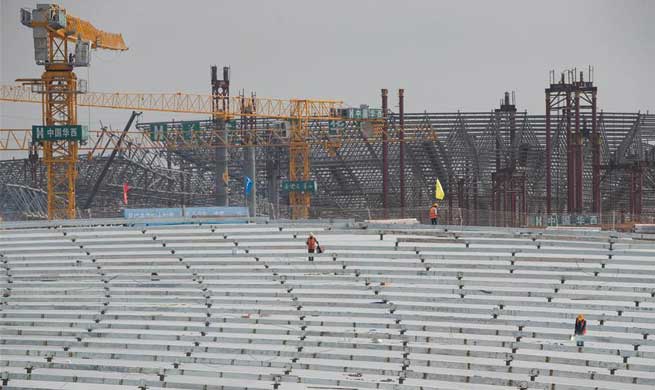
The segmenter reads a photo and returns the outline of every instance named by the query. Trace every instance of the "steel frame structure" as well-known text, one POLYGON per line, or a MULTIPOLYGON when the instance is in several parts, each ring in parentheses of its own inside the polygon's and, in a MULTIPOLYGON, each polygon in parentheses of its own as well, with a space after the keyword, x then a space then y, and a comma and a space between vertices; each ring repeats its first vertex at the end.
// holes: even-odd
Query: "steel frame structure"
MULTIPOLYGON (((419 216, 413 210, 426 208, 434 198, 434 180, 439 177, 449 195, 444 205, 452 208, 445 218, 461 213, 466 223, 493 224, 483 211, 494 211, 494 180, 499 155, 501 172, 515 162, 514 177, 525 177, 525 192, 521 183, 510 192, 520 193, 515 202, 522 207, 519 213, 536 213, 545 210, 545 117, 518 112, 514 116, 514 143, 510 142, 512 123, 507 115, 494 110, 489 112, 429 113, 405 113, 403 117, 405 158, 406 216, 419 216)), ((177 132, 169 132, 167 142, 150 140, 140 123, 136 132, 128 133, 96 197, 94 207, 98 209, 93 215, 116 215, 122 207, 119 201, 122 182, 128 180, 133 190, 130 203, 136 206, 157 207, 176 204, 201 205, 216 204, 215 161, 216 132, 201 131, 191 139, 187 139, 177 132)), ((384 217, 383 167, 382 154, 386 143, 389 167, 398 167, 400 159, 400 115, 389 111, 385 143, 382 131, 367 129, 352 120, 337 137, 315 130, 327 127, 323 121, 311 121, 306 124, 310 129, 309 155, 311 166, 308 177, 317 181, 319 190, 313 197, 309 216, 347 216, 384 217)), ((601 140, 603 212, 625 209, 633 213, 655 211, 655 202, 652 164, 642 166, 642 192, 629 191, 631 172, 625 167, 640 161, 652 161, 654 157, 655 115, 602 112, 597 119, 601 140), (629 198, 640 194, 641 202, 629 198)), ((228 189, 230 204, 244 204, 242 181, 246 168, 247 149, 254 150, 257 182, 260 188, 257 203, 258 213, 282 217, 291 216, 285 194, 280 188, 280 182, 289 179, 288 134, 284 134, 270 120, 258 119, 253 123, 255 142, 247 141, 241 128, 228 131, 226 140, 229 172, 228 189)), ((78 201, 84 201, 90 192, 90 178, 96 177, 118 141, 119 133, 104 130, 85 148, 86 154, 79 156, 78 201)), ((43 171, 32 172, 30 159, 0 162, 1 183, 41 188, 43 171)), ((401 172, 397 168, 388 171, 387 216, 400 217, 401 204, 399 194, 401 172)), ((5 209, 18 211, 21 206, 8 202, 5 209)), ((214 121, 208 119, 201 127, 210 129, 214 121)), ((555 154, 563 167, 565 153, 555 154)), ((298 172, 305 176, 304 164, 298 172)), ((88 210, 80 210, 81 214, 88 215, 88 210)))
MULTIPOLYGON (((434 182, 439 177, 448 196, 442 205, 446 222, 511 226, 526 224, 526 215, 560 211, 602 213, 625 210, 634 216, 655 211, 655 114, 596 112, 596 86, 573 73, 546 89, 547 115, 533 115, 519 111, 507 92, 499 107, 486 112, 404 113, 404 90, 398 90, 398 113, 389 109, 388 90, 381 90, 383 120, 380 127, 354 120, 343 120, 344 125, 337 134, 327 131, 340 102, 297 100, 282 101, 229 95, 229 70, 224 68, 222 81, 212 67, 212 94, 204 97, 115 94, 100 94, 92 98, 78 96, 78 102, 105 107, 141 106, 150 111, 196 110, 211 117, 200 122, 200 130, 188 137, 173 122, 165 139, 150 141, 147 123, 140 124, 120 142, 120 134, 104 129, 95 134, 95 141, 80 150, 88 153, 75 159, 79 167, 77 202, 86 200, 94 190, 89 184, 101 171, 113 150, 116 156, 98 190, 92 210, 77 210, 81 215, 117 215, 122 207, 119 201, 122 183, 129 180, 131 205, 149 207, 168 205, 251 205, 257 213, 277 217, 423 217, 434 198, 434 182), (283 180, 315 180, 319 186, 310 206, 307 194, 286 194, 279 188, 283 180), (252 177, 259 195, 244 199, 243 177, 252 177), (288 122, 289 128, 280 128, 279 121, 288 122), (236 118, 238 126, 226 126, 236 118)), ((32 157, 22 161, 0 162, 1 184, 42 190, 44 173, 32 157)), ((29 135, 27 130, 0 130, 0 150, 27 150, 29 135)), ((24 203, 32 197, 7 195, 0 200, 9 211, 35 210, 24 203)), ((32 101, 35 96, 8 90, 18 101, 32 101)))
MULTIPOLYGON (((566 151, 566 173, 564 177, 566 181, 567 197, 567 212, 574 214, 582 213, 587 210, 585 206, 585 140, 587 140, 587 149, 591 149, 592 156, 591 167, 592 184, 591 189, 592 197, 590 211, 597 214, 600 210, 601 195, 600 190, 600 140, 597 124, 597 89, 591 80, 591 68, 588 75, 588 81, 584 81, 584 73, 571 70, 561 74, 559 82, 555 82, 554 73, 551 73, 551 85, 545 90, 546 98, 546 207, 547 213, 552 213, 552 175, 554 170, 561 177, 563 173, 561 160, 556 160, 554 165, 552 158, 553 153, 552 124, 555 119, 557 126, 557 134, 564 135, 566 151), (589 113, 591 132, 587 129, 585 117, 585 110, 589 113)), ((560 203, 557 211, 562 212, 560 203)), ((555 141, 559 141, 559 136, 555 141)))

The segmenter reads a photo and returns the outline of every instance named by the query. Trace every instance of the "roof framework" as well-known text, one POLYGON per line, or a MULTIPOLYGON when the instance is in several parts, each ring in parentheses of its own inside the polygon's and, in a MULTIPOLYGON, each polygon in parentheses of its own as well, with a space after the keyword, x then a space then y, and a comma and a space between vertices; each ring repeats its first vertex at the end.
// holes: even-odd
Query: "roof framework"
MULTIPOLYGON (((509 168, 526 178, 526 213, 536 213, 545 209, 544 183, 545 165, 545 116, 495 110, 488 112, 430 112, 404 114, 405 149, 406 157, 404 172, 399 172, 399 114, 392 113, 388 116, 389 216, 400 216, 399 181, 404 174, 406 216, 422 218, 426 207, 434 200, 434 180, 440 179, 448 196, 444 205, 451 209, 466 208, 480 214, 468 223, 492 223, 489 213, 493 208, 493 174, 509 168)), ((128 135, 89 210, 78 210, 81 216, 116 216, 122 208, 122 186, 126 181, 131 186, 130 207, 164 207, 170 205, 216 205, 216 148, 206 142, 197 146, 173 147, 154 142, 146 148, 128 135)), ((379 217, 384 215, 382 190, 383 172, 382 151, 383 142, 378 130, 362 127, 358 122, 345 122, 345 127, 335 136, 320 135, 311 140, 312 175, 319 187, 312 199, 312 217, 379 217)), ((631 210, 630 189, 640 183, 642 213, 655 213, 655 114, 601 112, 597 119, 600 136, 602 212, 631 210)), ((255 148, 258 215, 288 216, 288 198, 279 185, 288 175, 288 142, 280 133, 268 131, 275 123, 271 120, 258 120, 254 126, 259 132, 253 145, 243 141, 246 133, 238 129, 230 132, 228 198, 231 205, 244 205, 243 189, 244 163, 249 148, 255 148)), ((1 200, 6 219, 32 218, 38 214, 40 204, 38 192, 44 188, 44 176, 34 159, 0 161, 0 175, 3 188, 9 185, 22 190, 2 191, 1 200), (34 194, 24 195, 31 188, 34 194)), ((566 212, 566 140, 560 117, 553 120, 552 184, 554 212, 566 212)), ((96 142, 93 159, 79 158, 78 199, 81 203, 89 196, 93 183, 118 139, 116 134, 107 132, 96 142)), ((588 213, 591 196, 591 151, 589 139, 584 139, 584 200, 588 213)), ((591 118, 585 113, 580 120, 591 124, 591 118)), ((312 126, 327 126, 316 121, 312 126)))

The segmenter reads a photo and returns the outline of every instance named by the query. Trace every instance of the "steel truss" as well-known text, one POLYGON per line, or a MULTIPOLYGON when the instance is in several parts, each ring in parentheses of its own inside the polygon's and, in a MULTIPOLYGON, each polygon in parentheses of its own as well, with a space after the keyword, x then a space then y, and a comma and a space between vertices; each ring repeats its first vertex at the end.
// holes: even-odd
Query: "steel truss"
MULTIPOLYGON (((443 205, 451 222, 477 224, 521 224, 525 213, 538 213, 546 211, 546 116, 510 110, 503 101, 500 108, 486 112, 404 113, 388 112, 386 131, 346 120, 337 133, 329 133, 327 122, 318 120, 308 122, 309 134, 310 178, 318 183, 318 191, 312 197, 309 217, 423 217, 434 198, 434 182, 439 177, 448 196, 443 205), (383 184, 385 174, 384 153, 386 143, 387 208, 385 214, 383 184), (404 170, 400 170, 400 145, 404 145, 404 170), (511 217, 496 217, 499 211, 516 213, 511 217), (400 197, 400 182, 404 182, 404 203, 400 197), (401 128, 404 142, 400 142, 401 128)), ((160 207, 186 205, 215 205, 225 190, 230 205, 244 205, 243 177, 253 175, 247 163, 254 152, 257 191, 256 208, 258 216, 291 217, 288 194, 282 191, 281 182, 289 179, 289 135, 276 120, 255 119, 247 125, 219 131, 211 130, 226 124, 210 120, 201 122, 201 130, 190 139, 172 131, 166 140, 152 141, 141 132, 127 135, 89 209, 77 211, 80 216, 117 216, 122 208, 122 185, 129 182, 129 207, 160 207), (216 170, 216 161, 224 156, 215 150, 225 148, 228 177, 223 177, 224 169, 216 170), (217 180, 225 180, 226 189, 217 188, 217 180)), ((598 112, 596 120, 598 128, 601 212, 622 211, 636 214, 655 211, 655 150, 655 114, 598 112)), ((33 159, 0 162, 1 200, 5 218, 33 218, 39 209, 42 196, 35 193, 45 188, 44 172, 33 159)), ((77 203, 84 204, 95 180, 117 142, 118 134, 104 130, 89 153, 78 158, 77 203)), ((567 193, 566 170, 568 157, 565 126, 551 116, 552 144, 552 202, 554 210, 566 210, 567 193)), ((592 212, 593 168, 591 138, 583 137, 583 211, 592 212)), ((580 112, 580 124, 592 123, 591 112, 580 112)))

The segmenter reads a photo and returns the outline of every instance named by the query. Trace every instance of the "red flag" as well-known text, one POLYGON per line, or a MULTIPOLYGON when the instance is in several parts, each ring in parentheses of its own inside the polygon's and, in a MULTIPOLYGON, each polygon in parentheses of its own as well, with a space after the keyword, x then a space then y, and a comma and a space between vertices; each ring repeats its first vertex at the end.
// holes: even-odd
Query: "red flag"
POLYGON ((123 185, 123 201, 126 206, 128 203, 128 191, 131 189, 126 181, 123 185))

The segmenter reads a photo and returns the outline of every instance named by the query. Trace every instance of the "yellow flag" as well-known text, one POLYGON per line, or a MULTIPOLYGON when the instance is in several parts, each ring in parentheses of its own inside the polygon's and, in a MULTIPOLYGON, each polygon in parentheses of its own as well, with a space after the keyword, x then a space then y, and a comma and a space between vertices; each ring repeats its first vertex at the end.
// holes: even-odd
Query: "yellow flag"
POLYGON ((443 200, 445 196, 442 186, 439 180, 440 179, 437 179, 435 185, 435 195, 436 199, 441 200, 443 200))

